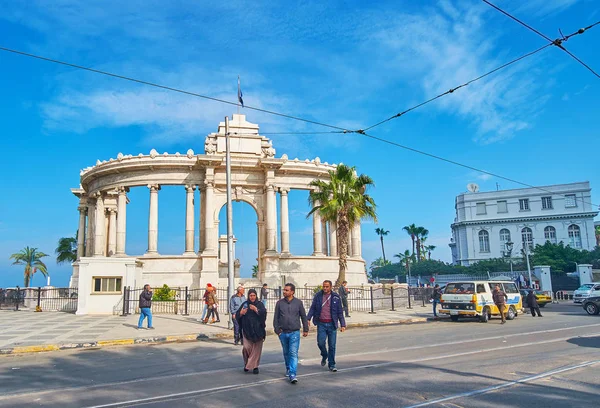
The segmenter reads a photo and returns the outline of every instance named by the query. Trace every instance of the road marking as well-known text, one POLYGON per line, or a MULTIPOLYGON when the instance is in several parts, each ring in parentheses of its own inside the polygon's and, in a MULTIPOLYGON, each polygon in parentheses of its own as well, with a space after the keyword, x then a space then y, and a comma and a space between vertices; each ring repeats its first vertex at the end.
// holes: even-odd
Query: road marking
MULTIPOLYGON (((239 368, 232 368, 214 369, 203 371, 196 371, 187 373, 140 378, 130 380, 90 385, 86 385, 71 387, 56 388, 47 390, 33 391, 29 391, 18 393, 3 393, 0 397, 0 401, 13 398, 58 392, 64 392, 77 391, 83 389, 89 390, 97 388, 102 388, 121 385, 128 385, 142 382, 181 378, 200 375, 207 373, 213 374, 239 371, 239 368)), ((498 335, 490 337, 471 339, 417 346, 406 347, 391 349, 386 348, 375 351, 337 355, 338 359, 349 357, 366 356, 376 354, 409 351, 462 344, 474 343, 491 340, 499 340, 503 338, 520 337, 528 335, 532 335, 595 327, 600 326, 600 324, 592 324, 545 330, 534 332, 509 334, 502 336, 498 335)), ((281 365, 283 362, 274 362, 260 365, 265 367, 281 365)), ((301 359, 302 362, 320 361, 320 358, 301 359)), ((567 338, 580 337, 587 337, 574 335, 567 338)), ((494 351, 488 349, 482 351, 494 351)), ((533 343, 536 344, 544 344, 542 343, 533 343)))
POLYGON ((461 398, 466 398, 474 396, 525 383, 530 382, 552 376, 553 375, 562 373, 594 365, 600 363, 600 360, 595 360, 582 363, 577 365, 556 369, 535 375, 526 377, 516 380, 507 382, 493 386, 473 391, 458 394, 418 404, 405 407, 406 408, 418 408, 453 400, 461 398))
MULTIPOLYGON (((235 384, 189 391, 162 395, 151 397, 91 406, 86 408, 105 408, 131 406, 179 399, 200 394, 216 393, 224 391, 243 389, 265 385, 278 382, 287 381, 286 378, 279 378, 263 380, 246 384, 235 384)), ((338 369, 338 373, 350 372, 374 368, 378 368, 398 364, 405 364, 451 358, 481 353, 539 345, 559 342, 574 338, 570 336, 557 339, 503 346, 489 349, 481 349, 464 352, 406 360, 398 360, 352 367, 338 369)), ((565 371, 569 371, 569 368, 562 368, 545 373, 530 377, 524 378, 529 381, 565 371)), ((325 375, 329 375, 328 371, 317 372, 298 375, 297 378, 304 378, 325 375)), ((453 399, 459 398, 470 393, 465 393, 445 399, 441 399, 436 402, 442 402, 453 399)), ((579 368, 588 365, 600 363, 600 359, 595 361, 587 362, 574 367, 579 368)), ((413 408, 428 405, 433 402, 431 400, 423 405, 417 405, 405 408, 413 408)), ((479 391, 472 391, 473 395, 483 392, 479 391)), ((498 388, 490 387, 487 392, 498 388)), ((523 380, 517 380, 509 383, 517 383, 523 380)), ((503 385, 494 387, 502 388, 508 385, 503 385)))

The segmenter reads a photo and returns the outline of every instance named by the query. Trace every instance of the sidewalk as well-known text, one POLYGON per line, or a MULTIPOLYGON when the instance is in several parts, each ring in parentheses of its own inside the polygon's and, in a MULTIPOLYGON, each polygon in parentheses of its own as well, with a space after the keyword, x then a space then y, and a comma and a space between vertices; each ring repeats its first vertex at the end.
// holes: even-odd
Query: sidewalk
MULTIPOLYGON (((156 330, 136 329, 139 315, 119 316, 78 316, 74 314, 55 312, 8 311, 2 310, 0 314, 0 354, 12 354, 80 348, 100 347, 146 343, 158 343, 201 340, 215 338, 233 338, 233 332, 227 329, 227 315, 221 315, 221 323, 201 325, 199 315, 188 316, 178 315, 153 315, 153 324, 156 330)), ((406 309, 394 311, 378 311, 374 314, 362 312, 353 312, 347 323, 348 329, 362 327, 426 322, 432 315, 429 308, 418 306, 413 309, 406 309)), ((267 317, 267 332, 272 334, 272 314, 267 317)))

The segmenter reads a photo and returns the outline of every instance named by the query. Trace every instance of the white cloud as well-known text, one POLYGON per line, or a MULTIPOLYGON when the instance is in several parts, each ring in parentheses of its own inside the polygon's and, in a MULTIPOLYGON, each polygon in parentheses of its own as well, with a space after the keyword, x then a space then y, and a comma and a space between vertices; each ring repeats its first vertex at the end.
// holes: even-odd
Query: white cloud
POLYGON ((515 12, 529 17, 532 13, 534 17, 544 17, 553 14, 558 14, 566 10, 582 0, 528 0, 520 3, 515 12))

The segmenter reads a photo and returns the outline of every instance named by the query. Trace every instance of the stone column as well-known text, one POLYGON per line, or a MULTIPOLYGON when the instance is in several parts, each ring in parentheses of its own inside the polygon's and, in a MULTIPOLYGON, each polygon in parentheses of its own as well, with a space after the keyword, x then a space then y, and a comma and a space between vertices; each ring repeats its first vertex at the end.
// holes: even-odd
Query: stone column
POLYGON ((87 207, 83 206, 78 207, 79 213, 79 221, 77 237, 77 260, 78 260, 85 255, 84 252, 86 236, 86 221, 87 207))
POLYGON ((102 196, 99 191, 96 195, 96 201, 94 219, 95 219, 94 234, 94 249, 93 256, 98 257, 104 256, 105 244, 105 214, 104 201, 102 196))
POLYGON ((290 254, 289 244, 289 223, 288 196, 289 188, 280 188, 280 207, 281 237, 281 254, 290 254))
POLYGON ((116 255, 122 256, 125 255, 126 239, 126 212, 127 198, 126 194, 128 189, 124 187, 118 189, 117 213, 116 242, 116 255))
POLYGON ((352 256, 356 258, 360 258, 361 257, 360 250, 360 221, 357 221, 351 230, 351 238, 352 256))
POLYGON ((185 253, 190 254, 194 254, 194 194, 195 186, 188 185, 184 188, 186 188, 186 208, 185 231, 185 253))
POLYGON ((149 214, 148 233, 148 247, 147 254, 157 254, 158 236, 158 191, 160 188, 160 186, 156 184, 153 185, 148 185, 150 192, 149 214))
POLYGON ((94 253, 94 239, 95 217, 95 206, 93 197, 88 197, 87 214, 88 214, 87 221, 86 239, 85 254, 86 257, 91 257, 94 253))
POLYGON ((206 223, 205 212, 205 195, 206 197, 205 191, 207 191, 199 186, 198 185, 200 202, 199 215, 199 253, 203 252, 205 248, 205 233, 204 228, 206 223))
MULTIPOLYGON (((322 228, 321 217, 318 210, 313 213, 313 247, 314 249, 313 256, 320 256, 323 254, 322 247, 322 228)), ((317 202, 315 202, 315 206, 321 205, 317 202)))
POLYGON ((276 199, 275 192, 273 184, 269 184, 266 190, 267 218, 266 222, 267 226, 267 245, 266 252, 276 252, 276 233, 277 229, 276 222, 276 199))
POLYGON ((322 253, 326 256, 328 256, 328 237, 327 222, 323 219, 321 217, 321 227, 322 247, 322 253))
POLYGON ((329 256, 335 257, 338 256, 337 245, 337 223, 334 221, 330 221, 329 224, 329 256))
POLYGON ((205 217, 204 234, 205 246, 204 251, 217 253, 216 237, 217 233, 215 230, 214 203, 214 183, 209 181, 205 181, 206 186, 205 191, 204 207, 205 209, 205 217))
POLYGON ((116 252, 117 230, 116 231, 117 218, 117 214, 116 209, 112 208, 108 209, 109 216, 108 239, 108 251, 107 256, 114 256, 116 252))

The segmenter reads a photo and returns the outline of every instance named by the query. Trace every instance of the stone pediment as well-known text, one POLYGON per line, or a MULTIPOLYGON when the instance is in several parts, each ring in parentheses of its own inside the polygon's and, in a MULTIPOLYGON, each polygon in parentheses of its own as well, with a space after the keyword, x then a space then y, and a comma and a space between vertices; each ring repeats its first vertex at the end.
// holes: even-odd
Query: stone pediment
MULTIPOLYGON (((232 156, 237 155, 265 158, 273 158, 275 155, 275 150, 272 146, 272 141, 266 137, 259 135, 259 125, 246 121, 246 116, 241 114, 233 114, 233 119, 229 121, 230 147, 232 156)), ((212 133, 207 136, 205 140, 205 154, 210 155, 225 155, 226 149, 225 126, 225 122, 220 122, 217 133, 212 133)))

